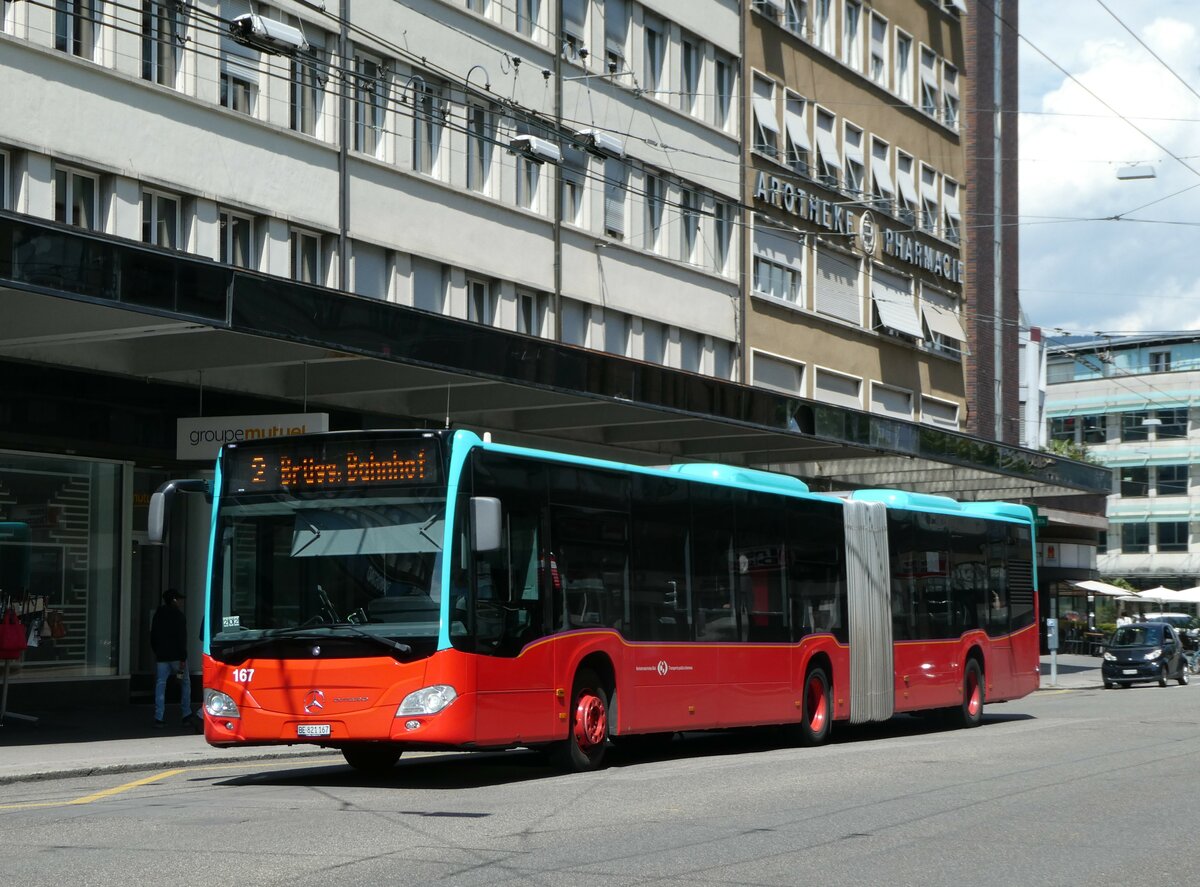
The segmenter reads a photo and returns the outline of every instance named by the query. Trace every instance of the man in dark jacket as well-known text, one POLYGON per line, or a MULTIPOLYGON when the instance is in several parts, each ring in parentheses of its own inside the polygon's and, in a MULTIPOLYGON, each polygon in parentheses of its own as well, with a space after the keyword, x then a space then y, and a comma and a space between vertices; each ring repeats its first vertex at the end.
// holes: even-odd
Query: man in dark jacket
POLYGON ((162 727, 164 722, 165 696, 167 680, 173 673, 179 678, 181 689, 181 723, 188 726, 193 718, 190 703, 190 675, 187 665, 187 640, 186 623, 183 607, 184 596, 174 589, 168 589, 163 592, 161 605, 154 614, 151 626, 151 644, 156 660, 155 707, 154 719, 155 726, 162 727))

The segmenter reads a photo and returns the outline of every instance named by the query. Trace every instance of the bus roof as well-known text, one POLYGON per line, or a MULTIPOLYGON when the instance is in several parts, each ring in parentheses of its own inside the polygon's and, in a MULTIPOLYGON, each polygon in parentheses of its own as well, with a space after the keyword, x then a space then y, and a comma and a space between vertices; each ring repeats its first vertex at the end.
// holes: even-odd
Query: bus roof
POLYGON ((855 490, 850 497, 856 500, 884 502, 889 508, 962 514, 966 516, 1010 520, 1032 524, 1032 511, 1028 506, 1006 502, 962 502, 948 497, 886 489, 855 490))

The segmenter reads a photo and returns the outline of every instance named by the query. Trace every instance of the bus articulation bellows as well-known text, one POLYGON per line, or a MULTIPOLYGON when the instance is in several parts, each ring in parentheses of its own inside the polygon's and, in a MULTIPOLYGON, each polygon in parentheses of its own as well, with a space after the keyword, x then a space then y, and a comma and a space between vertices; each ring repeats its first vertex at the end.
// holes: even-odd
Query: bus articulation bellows
POLYGON ((494 443, 462 430, 333 433, 228 445, 220 453, 214 485, 204 644, 204 735, 215 746, 311 743, 341 750, 350 764, 365 770, 388 769, 406 749, 547 748, 570 770, 599 768, 610 742, 740 726, 779 725, 800 743, 821 744, 836 721, 874 722, 902 712, 939 711, 968 727, 979 723, 984 703, 1020 698, 1039 686, 1033 523, 1029 507, 1005 503, 960 503, 948 498, 884 490, 818 495, 794 477, 723 465, 693 464, 648 468, 494 443))

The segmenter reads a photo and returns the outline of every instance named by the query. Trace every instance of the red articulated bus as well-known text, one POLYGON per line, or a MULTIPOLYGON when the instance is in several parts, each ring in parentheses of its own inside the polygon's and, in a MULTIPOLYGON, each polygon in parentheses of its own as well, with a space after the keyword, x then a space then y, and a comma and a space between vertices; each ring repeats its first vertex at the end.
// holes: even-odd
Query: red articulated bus
POLYGON ((797 478, 725 465, 695 464, 648 468, 498 444, 462 430, 331 433, 228 445, 220 453, 214 485, 204 658, 205 736, 215 746, 311 743, 341 750, 351 766, 387 771, 405 750, 547 748, 570 770, 601 767, 610 743, 690 731, 779 724, 800 743, 828 740, 834 721, 873 722, 903 712, 941 710, 966 727, 979 723, 984 703, 1023 697, 1039 685, 1033 522, 1030 508, 1006 503, 960 503, 948 498, 877 489, 840 496, 813 493, 797 478))

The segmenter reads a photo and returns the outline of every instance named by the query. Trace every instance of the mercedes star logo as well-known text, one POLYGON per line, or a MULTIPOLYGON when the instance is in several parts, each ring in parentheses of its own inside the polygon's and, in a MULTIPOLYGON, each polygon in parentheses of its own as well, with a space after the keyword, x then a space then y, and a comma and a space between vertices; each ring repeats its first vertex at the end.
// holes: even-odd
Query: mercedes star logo
POLYGON ((325 695, 321 690, 314 689, 307 694, 303 707, 304 711, 309 714, 312 714, 323 710, 325 695))

